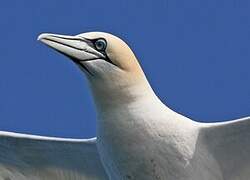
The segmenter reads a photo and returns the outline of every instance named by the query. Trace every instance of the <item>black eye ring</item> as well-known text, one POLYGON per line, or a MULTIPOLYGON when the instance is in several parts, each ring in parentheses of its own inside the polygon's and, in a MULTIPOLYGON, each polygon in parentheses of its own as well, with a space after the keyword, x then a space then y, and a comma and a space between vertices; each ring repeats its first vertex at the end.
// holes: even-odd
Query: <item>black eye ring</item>
POLYGON ((106 47, 107 47, 107 43, 106 40, 102 39, 97 39, 99 40, 96 40, 94 44, 95 44, 96 49, 99 51, 105 51, 106 47))

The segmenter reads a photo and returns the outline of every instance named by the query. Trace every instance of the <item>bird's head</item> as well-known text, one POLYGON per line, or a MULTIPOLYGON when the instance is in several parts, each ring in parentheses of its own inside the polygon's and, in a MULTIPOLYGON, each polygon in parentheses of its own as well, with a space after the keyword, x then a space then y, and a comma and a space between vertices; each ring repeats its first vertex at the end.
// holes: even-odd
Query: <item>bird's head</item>
MULTIPOLYGON (((68 57, 75 63, 84 71, 88 78, 92 87, 94 87, 94 91, 99 91, 97 92, 103 96, 108 97, 108 94, 112 94, 112 97, 114 97, 116 93, 124 93, 128 96, 132 95, 131 91, 139 91, 142 95, 144 90, 139 88, 139 84, 143 84, 141 87, 149 86, 142 70, 133 52, 124 41, 117 37, 113 35, 107 33, 99 32, 90 32, 72 36, 68 36, 55 34, 51 34, 45 33, 40 35, 37 39, 68 57), (141 90, 134 90, 139 89, 141 90)), ((128 98, 125 95, 124 98, 128 98)))

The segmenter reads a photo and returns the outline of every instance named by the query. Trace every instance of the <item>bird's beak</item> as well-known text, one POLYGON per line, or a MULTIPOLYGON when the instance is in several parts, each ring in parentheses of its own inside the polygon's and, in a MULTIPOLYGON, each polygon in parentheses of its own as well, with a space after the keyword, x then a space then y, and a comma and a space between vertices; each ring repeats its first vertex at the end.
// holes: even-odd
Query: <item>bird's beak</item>
POLYGON ((78 36, 68 36, 64 35, 52 34, 45 33, 40 35, 39 34, 38 40, 44 43, 50 47, 51 47, 57 51, 69 57, 75 61, 89 61, 98 59, 102 59, 104 55, 101 53, 95 50, 91 45, 91 41, 82 37, 78 36))

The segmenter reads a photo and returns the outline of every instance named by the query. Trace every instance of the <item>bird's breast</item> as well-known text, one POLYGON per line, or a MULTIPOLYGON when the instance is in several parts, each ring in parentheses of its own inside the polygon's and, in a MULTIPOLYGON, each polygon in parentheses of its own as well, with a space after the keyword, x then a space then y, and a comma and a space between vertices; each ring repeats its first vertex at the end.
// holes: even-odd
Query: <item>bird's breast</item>
POLYGON ((146 113, 142 116, 137 114, 132 116, 127 112, 120 112, 119 114, 110 116, 110 119, 102 120, 99 121, 98 134, 98 149, 101 155, 101 158, 105 168, 111 179, 145 180, 164 179, 167 177, 171 177, 176 180, 181 179, 178 177, 184 177, 188 178, 190 171, 188 167, 190 164, 190 152, 192 149, 186 142, 185 135, 181 136, 178 129, 174 130, 168 131, 170 124, 167 123, 168 119, 160 117, 158 118, 146 113))

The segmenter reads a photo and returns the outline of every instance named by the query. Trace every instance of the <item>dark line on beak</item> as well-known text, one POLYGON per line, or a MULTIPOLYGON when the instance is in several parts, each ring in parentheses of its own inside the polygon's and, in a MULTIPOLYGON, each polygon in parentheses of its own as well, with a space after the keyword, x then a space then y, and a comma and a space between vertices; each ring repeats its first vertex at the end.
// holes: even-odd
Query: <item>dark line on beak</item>
POLYGON ((68 56, 72 61, 81 67, 89 74, 92 76, 94 76, 94 74, 85 66, 81 63, 82 62, 78 60, 68 56))
MULTIPOLYGON (((59 42, 55 40, 47 39, 49 38, 43 38, 46 40, 59 44, 67 47, 81 51, 83 51, 90 54, 94 55, 96 55, 91 52, 84 49, 82 49, 72 46, 68 44, 62 43, 64 42, 59 42)), ((64 39, 68 39, 66 38, 61 38, 64 39)), ((74 39, 70 39, 68 40, 72 40, 74 39)), ((75 40, 79 40, 81 39, 77 39, 75 40)), ((57 36, 52 36, 55 37, 57 36)), ((61 52, 60 50, 59 52, 61 52)))

